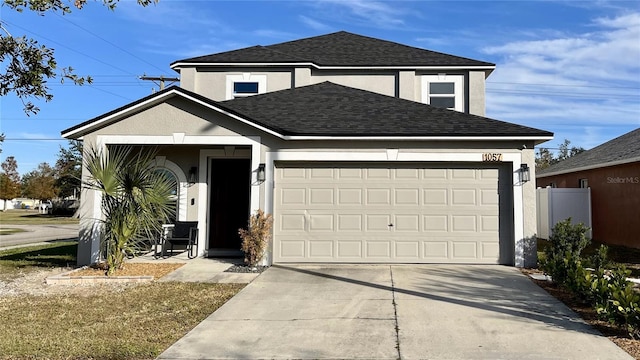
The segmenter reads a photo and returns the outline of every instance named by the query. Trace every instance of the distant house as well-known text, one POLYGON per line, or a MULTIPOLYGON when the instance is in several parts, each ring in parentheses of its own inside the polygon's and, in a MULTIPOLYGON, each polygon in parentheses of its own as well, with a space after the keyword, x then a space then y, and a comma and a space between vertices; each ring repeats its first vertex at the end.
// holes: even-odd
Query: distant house
MULTIPOLYGON (((495 68, 494 64, 344 32, 340 32, 277 44, 251 47, 176 61, 170 67, 180 73, 180 87, 169 88, 62 131, 64 138, 84 140, 85 148, 127 145, 149 146, 159 150, 156 166, 176 178, 177 221, 198 221, 197 256, 218 256, 241 255, 238 228, 246 226, 249 215, 260 208, 274 216, 273 241, 266 256, 269 263, 483 263, 525 266, 527 260, 534 264, 536 252, 527 243, 536 236, 535 185, 529 179, 535 159, 533 147, 552 138, 553 133, 485 117, 485 80, 495 68)), ((92 232, 95 220, 100 217, 99 198, 89 190, 83 195, 78 263, 97 262, 99 242, 92 232)))
POLYGON ((640 128, 632 131, 592 149, 579 154, 553 165, 546 169, 536 172, 536 183, 538 187, 577 188, 591 187, 591 198, 593 239, 602 243, 619 245, 640 248, 640 128))

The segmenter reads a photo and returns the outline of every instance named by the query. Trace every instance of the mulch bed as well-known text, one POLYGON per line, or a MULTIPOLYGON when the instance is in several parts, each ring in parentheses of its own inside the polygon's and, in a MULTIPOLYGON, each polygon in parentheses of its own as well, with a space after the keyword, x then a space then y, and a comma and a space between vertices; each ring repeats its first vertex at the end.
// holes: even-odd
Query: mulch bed
MULTIPOLYGON (((115 274, 115 276, 153 276, 156 280, 168 274, 184 265, 183 263, 125 263, 124 268, 119 270, 115 274)), ((88 267, 90 268, 82 269, 65 275, 78 276, 106 276, 106 269, 95 267, 88 267)))
MULTIPOLYGON (((530 279, 532 281, 556 298, 562 302, 568 307, 578 314, 582 319, 636 359, 640 359, 640 340, 631 339, 626 331, 598 318, 596 311, 589 305, 577 298, 570 292, 558 286, 554 283, 549 281, 530 279)), ((538 270, 532 269, 522 269, 523 273, 528 276, 529 274, 542 273, 538 270)))

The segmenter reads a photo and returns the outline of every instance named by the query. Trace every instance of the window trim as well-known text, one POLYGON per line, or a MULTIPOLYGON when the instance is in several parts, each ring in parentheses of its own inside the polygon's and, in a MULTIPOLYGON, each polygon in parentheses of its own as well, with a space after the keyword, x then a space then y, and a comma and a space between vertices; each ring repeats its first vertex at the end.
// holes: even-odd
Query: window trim
POLYGON ((447 94, 430 94, 430 88, 429 84, 434 83, 454 83, 454 107, 449 109, 455 110, 460 112, 464 112, 464 75, 455 75, 440 73, 436 75, 422 75, 422 102, 429 105, 431 97, 447 97, 451 95, 447 94))
POLYGON ((241 74, 234 74, 226 76, 226 100, 230 100, 236 98, 252 96, 253 95, 266 93, 267 75, 259 75, 248 73, 243 73, 241 74), (235 93, 234 89, 234 85, 236 82, 249 83, 258 83, 258 93, 235 93))

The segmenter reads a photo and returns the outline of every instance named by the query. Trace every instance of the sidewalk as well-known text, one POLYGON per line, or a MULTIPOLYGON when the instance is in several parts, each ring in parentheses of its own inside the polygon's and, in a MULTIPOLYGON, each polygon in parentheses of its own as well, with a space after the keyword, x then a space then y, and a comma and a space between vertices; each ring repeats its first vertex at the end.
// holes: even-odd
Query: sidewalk
POLYGON ((151 253, 128 260, 129 262, 158 263, 184 263, 185 265, 160 279, 157 281, 164 282, 169 282, 173 281, 182 282, 198 282, 221 283, 251 283, 260 273, 239 273, 223 272, 233 265, 243 262, 241 258, 204 258, 200 257, 192 259, 187 258, 186 253, 182 253, 169 257, 154 259, 151 253))

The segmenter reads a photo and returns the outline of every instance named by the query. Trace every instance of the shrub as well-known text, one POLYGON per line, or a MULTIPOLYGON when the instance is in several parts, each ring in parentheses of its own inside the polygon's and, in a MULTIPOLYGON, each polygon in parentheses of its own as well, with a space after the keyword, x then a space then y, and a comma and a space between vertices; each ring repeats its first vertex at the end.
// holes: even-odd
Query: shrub
POLYGON ((256 266, 264 255, 266 248, 271 237, 272 222, 272 218, 271 214, 265 214, 260 208, 255 215, 251 216, 248 222, 248 229, 239 229, 238 232, 242 240, 241 250, 245 253, 245 263, 249 266, 256 266))
POLYGON ((608 247, 604 245, 600 245, 596 250, 594 254, 587 259, 586 260, 586 264, 590 267, 594 269, 599 269, 604 268, 609 265, 608 254, 608 247))
MULTIPOLYGON (((560 284, 564 284, 567 280, 567 269, 566 259, 572 259, 572 261, 580 261, 581 252, 589 245, 591 240, 585 235, 590 229, 581 223, 577 224, 571 224, 571 218, 559 222, 553 227, 548 246, 544 250, 545 256, 543 261, 541 261, 541 266, 544 271, 551 276, 554 281, 560 284)), ((575 267, 575 264, 570 265, 575 267)))
POLYGON ((624 327, 632 338, 638 338, 640 335, 640 295, 634 288, 634 284, 626 279, 631 273, 623 267, 607 272, 606 272, 598 286, 601 297, 594 301, 594 306, 598 314, 612 323, 624 327))

